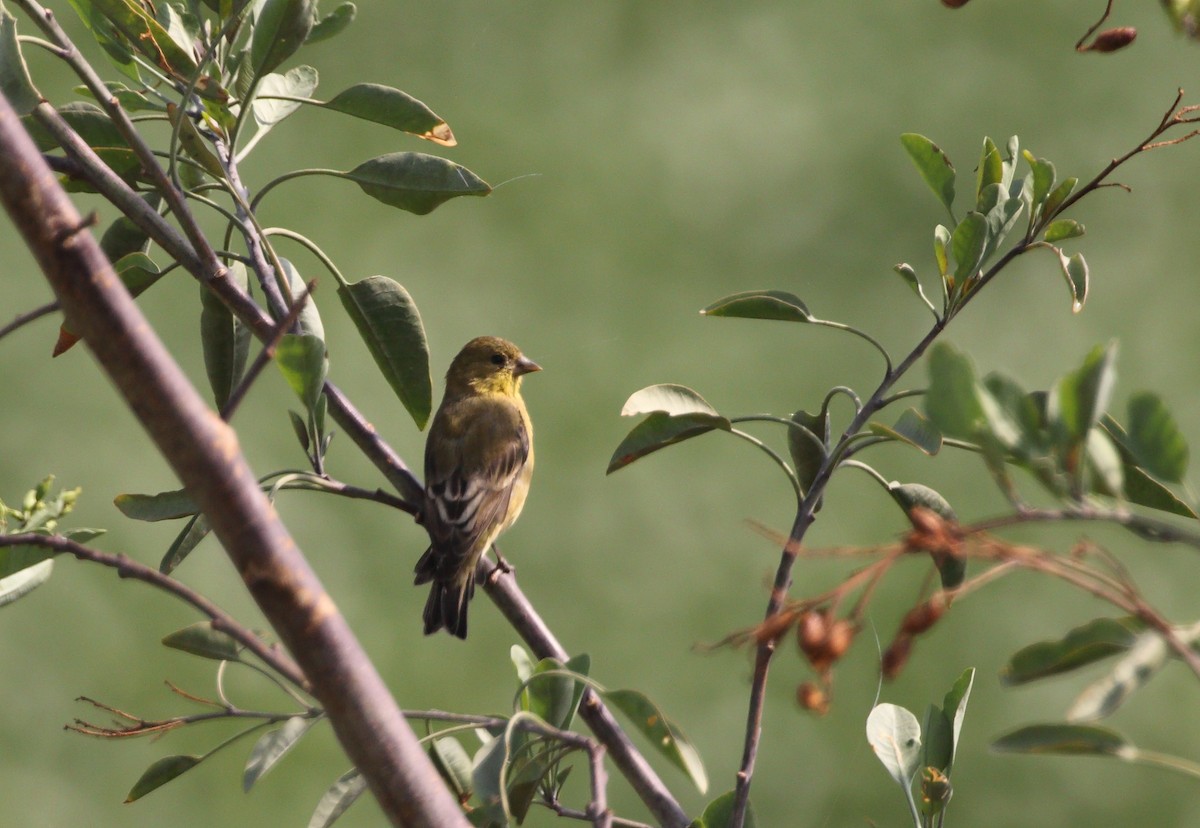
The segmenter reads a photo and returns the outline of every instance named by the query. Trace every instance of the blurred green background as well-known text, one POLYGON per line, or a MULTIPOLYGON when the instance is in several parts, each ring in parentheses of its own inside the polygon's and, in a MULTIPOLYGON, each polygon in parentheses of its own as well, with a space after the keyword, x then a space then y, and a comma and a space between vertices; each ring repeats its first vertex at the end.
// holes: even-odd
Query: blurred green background
MULTIPOLYGON (((700 318, 697 309, 733 291, 773 287, 797 292, 817 315, 860 325, 901 354, 928 328, 929 316, 890 268, 903 260, 930 274, 932 225, 944 217, 896 140, 906 130, 932 136, 969 178, 984 134, 1002 144, 1011 133, 1066 174, 1086 178, 1151 131, 1179 86, 1195 87, 1200 47, 1176 36, 1155 3, 1121 4, 1117 24, 1138 26, 1137 44, 1115 56, 1077 55, 1071 46, 1101 10, 1100 2, 979 2, 953 13, 937 3, 499 3, 455 1, 418 4, 364 3, 349 32, 299 55, 321 71, 320 98, 363 79, 397 86, 422 99, 451 123, 461 145, 444 153, 500 187, 488 200, 456 200, 424 219, 393 211, 336 179, 295 181, 263 203, 262 221, 312 235, 352 278, 386 273, 410 289, 426 321, 437 379, 460 344, 483 332, 510 337, 547 369, 525 385, 537 431, 538 469, 525 515, 503 544, 524 589, 571 652, 589 652, 599 682, 646 691, 697 743, 713 781, 707 798, 657 758, 651 759, 691 812, 731 786, 742 748, 750 653, 694 649, 760 620, 779 550, 744 526, 749 517, 785 532, 791 517, 787 483, 756 451, 711 435, 605 477, 608 456, 632 423, 617 416, 628 393, 653 382, 687 383, 728 414, 813 408, 835 383, 870 392, 881 365, 857 339, 803 326, 700 318)), ((131 806, 120 803, 143 769, 160 755, 205 751, 230 732, 211 728, 115 745, 61 731, 75 716, 107 721, 74 698, 86 694, 150 719, 193 710, 162 682, 213 695, 212 664, 157 646, 161 636, 198 618, 178 603, 96 567, 62 560, 51 583, 0 613, 0 818, 3 826, 304 825, 320 795, 348 764, 323 725, 247 796, 239 784, 248 741, 131 806)), ((1117 410, 1135 389, 1159 390, 1189 435, 1200 435, 1200 386, 1197 382, 1195 185, 1200 144, 1139 157, 1119 175, 1134 191, 1103 190, 1076 209, 1094 282, 1090 301, 1077 317, 1050 255, 1017 262, 947 333, 977 364, 1043 388, 1098 342, 1121 340, 1117 410)), ((1085 682, 1077 677, 1019 690, 1001 689, 995 675, 1010 651, 1109 610, 1057 584, 1017 575, 965 600, 919 645, 903 678, 883 689, 883 699, 921 711, 968 665, 979 668, 956 770, 951 825, 1193 825, 1200 788, 1184 779, 1111 761, 996 757, 986 745, 1004 729, 1058 717, 1085 682)), ((287 493, 278 507, 404 707, 506 712, 515 686, 508 650, 517 641, 484 596, 476 599, 467 643, 419 634, 424 591, 410 585, 424 533, 403 515, 375 506, 287 493)), ((176 482, 82 347, 51 362, 56 323, 47 318, 0 342, 0 498, 12 502, 48 472, 85 491, 70 525, 108 528, 99 545, 156 564, 179 526, 131 524, 111 504, 115 494, 175 488, 176 482)), ((839 669, 833 711, 819 720, 797 710, 792 693, 807 672, 790 649, 774 665, 753 798, 761 826, 905 825, 905 803, 866 745, 862 727, 876 693, 877 657, 869 630, 839 669)), ((332 113, 302 110, 268 137, 243 170, 252 188, 296 166, 347 168, 382 152, 437 148, 332 113)), ((381 379, 311 256, 279 242, 306 277, 318 277, 334 379, 418 470, 424 440, 381 379)), ((1121 553, 1154 602, 1179 621, 1195 618, 1194 553, 1150 546, 1093 526, 1013 534, 1063 548, 1082 532, 1121 553)), ((1196 684, 1174 666, 1112 722, 1141 746, 1197 758, 1196 684)), ((813 545, 887 543, 904 529, 904 517, 864 474, 836 479, 810 540, 813 545)), ((934 484, 967 519, 1004 509, 975 457, 927 458, 896 448, 869 458, 889 478, 934 484)), ((284 411, 295 402, 272 371, 234 420, 256 472, 303 465, 284 411)), ((197 286, 180 272, 139 300, 163 338, 207 394, 199 348, 197 286)), ((0 227, 0 323, 49 299, 48 290, 13 229, 0 227)), ((215 542, 207 541, 178 573, 250 623, 263 626, 215 542)), ((885 643, 918 590, 924 567, 907 566, 880 589, 871 614, 885 643)), ((333 442, 331 473, 369 488, 383 482, 342 437, 333 442)), ((796 568, 796 597, 831 586, 852 564, 819 562, 796 568)), ((35 76, 56 104, 71 99, 71 81, 43 54, 31 55, 35 76)), ((259 682, 233 675, 229 690, 247 706, 275 700, 259 682)), ((620 815, 648 818, 622 780, 613 776, 609 799, 620 815)), ((347 828, 383 822, 366 798, 341 820, 347 828)))

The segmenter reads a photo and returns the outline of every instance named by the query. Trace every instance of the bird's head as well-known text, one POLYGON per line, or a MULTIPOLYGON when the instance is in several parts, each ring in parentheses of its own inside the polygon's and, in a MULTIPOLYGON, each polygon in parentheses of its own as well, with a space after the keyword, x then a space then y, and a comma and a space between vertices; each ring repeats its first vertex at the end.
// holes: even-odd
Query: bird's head
POLYGON ((477 392, 515 394, 522 375, 542 370, 540 366, 523 355, 518 347, 509 341, 497 337, 485 336, 470 340, 452 361, 447 374, 447 391, 472 389, 477 392))

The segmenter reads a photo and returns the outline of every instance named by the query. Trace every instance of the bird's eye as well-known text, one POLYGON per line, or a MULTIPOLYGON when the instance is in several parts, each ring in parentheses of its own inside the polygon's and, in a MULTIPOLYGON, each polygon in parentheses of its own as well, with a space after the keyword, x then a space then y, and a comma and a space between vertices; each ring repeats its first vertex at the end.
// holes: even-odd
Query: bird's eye
POLYGON ((506 359, 504 355, 500 353, 494 353, 491 357, 491 363, 497 366, 502 366, 506 363, 506 359))

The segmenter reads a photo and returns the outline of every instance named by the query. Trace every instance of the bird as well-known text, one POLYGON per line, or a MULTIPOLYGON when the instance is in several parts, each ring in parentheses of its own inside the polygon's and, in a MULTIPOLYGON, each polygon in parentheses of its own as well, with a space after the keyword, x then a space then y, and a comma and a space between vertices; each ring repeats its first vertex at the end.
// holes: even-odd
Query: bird
POLYGON ((425 450, 425 499, 419 520, 429 533, 430 544, 415 566, 415 585, 432 583, 423 615, 426 636, 443 629, 463 640, 467 634, 467 606, 474 593, 476 565, 498 536, 518 519, 526 500, 534 464, 532 423, 519 389, 523 375, 543 370, 511 342, 494 336, 482 336, 467 343, 449 365, 443 399, 433 419, 425 450))

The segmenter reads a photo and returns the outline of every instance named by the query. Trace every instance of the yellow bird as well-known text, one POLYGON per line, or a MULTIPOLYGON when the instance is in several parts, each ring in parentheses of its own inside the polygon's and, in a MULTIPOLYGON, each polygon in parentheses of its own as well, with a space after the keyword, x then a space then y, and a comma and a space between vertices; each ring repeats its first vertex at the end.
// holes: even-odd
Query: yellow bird
POLYGON ((425 502, 421 519, 432 542, 415 567, 415 584, 433 583, 424 611, 424 631, 428 636, 443 627, 459 638, 467 637, 467 605, 473 595, 476 565, 498 536, 518 519, 525 502, 534 465, 532 424, 520 392, 521 376, 542 370, 512 343, 498 337, 480 337, 468 342, 453 360, 447 372, 445 394, 429 431, 425 456, 425 502))

